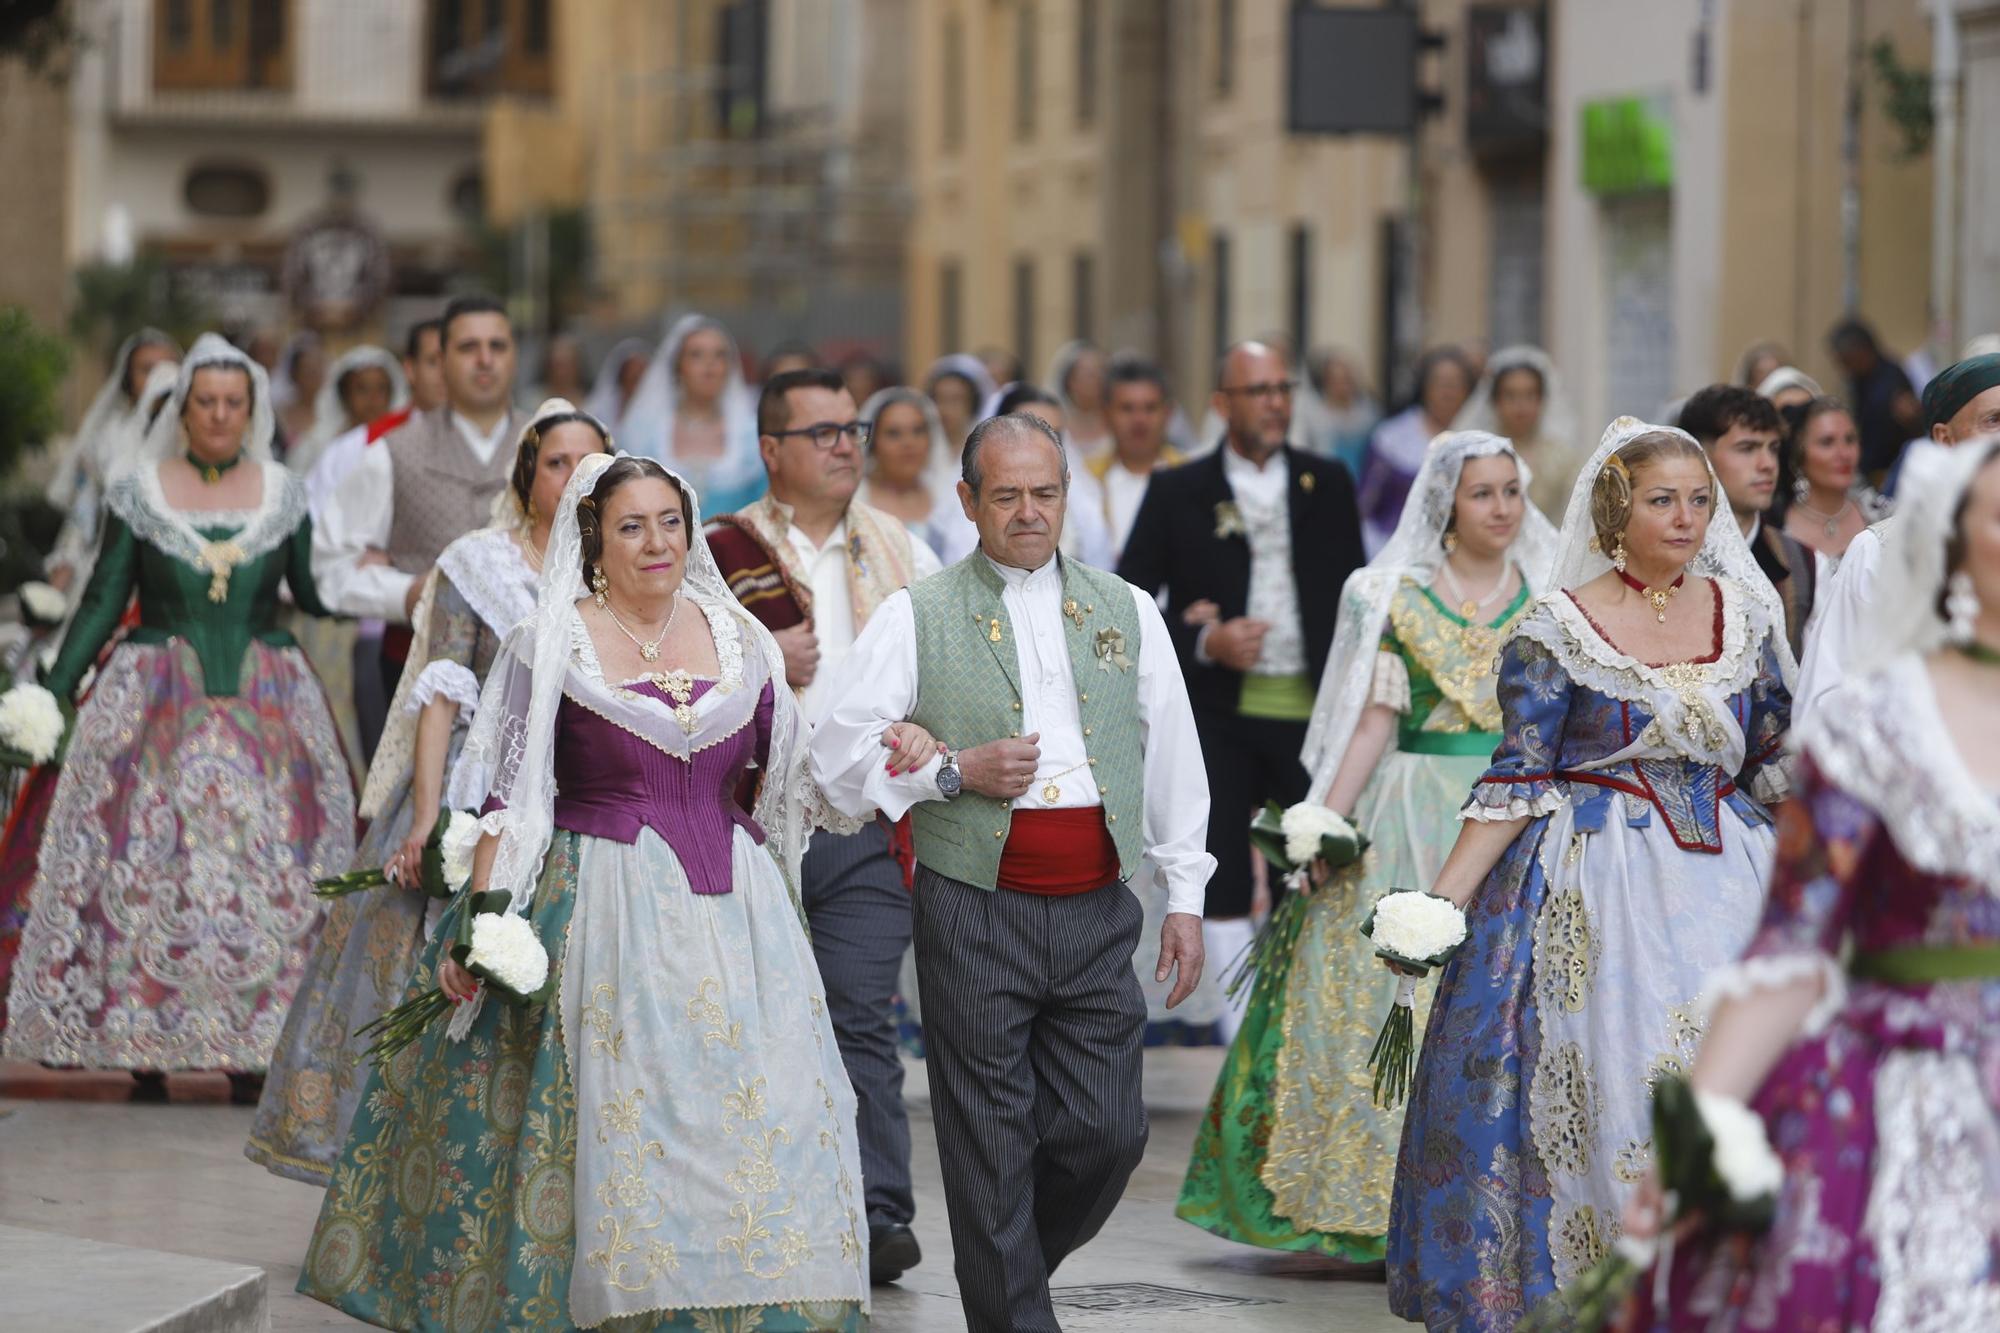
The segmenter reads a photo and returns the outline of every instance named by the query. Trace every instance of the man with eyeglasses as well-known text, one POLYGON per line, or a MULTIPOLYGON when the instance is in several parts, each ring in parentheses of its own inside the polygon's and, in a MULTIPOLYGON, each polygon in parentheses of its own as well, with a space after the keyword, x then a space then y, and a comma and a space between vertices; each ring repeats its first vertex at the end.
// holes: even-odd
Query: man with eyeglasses
MULTIPOLYGON (((1232 960, 1251 940, 1252 862, 1247 828, 1255 810, 1271 799, 1288 806, 1304 798, 1310 780, 1299 758, 1333 635, 1340 593, 1349 574, 1364 563, 1354 489, 1345 467, 1287 445, 1296 382, 1282 352, 1251 340, 1232 346, 1219 363, 1213 407, 1226 426, 1222 446, 1195 461, 1154 474, 1124 548, 1118 573, 1136 586, 1166 596, 1166 614, 1194 708, 1211 795, 1208 848, 1219 864, 1206 896, 1204 940, 1208 957, 1232 960)), ((1248 995, 1242 992, 1222 1023, 1232 1037, 1248 995)))
MULTIPOLYGON (((711 549, 738 600, 774 632, 784 654, 787 678, 808 721, 816 723, 827 704, 825 684, 875 610, 895 592, 941 568, 935 555, 896 518, 855 500, 870 435, 839 372, 811 367, 778 373, 764 383, 757 407, 760 450, 770 483, 766 495, 736 513, 718 516, 707 529, 711 549)), ((914 1214, 910 1137, 892 1004, 912 930, 906 835, 879 817, 851 836, 819 832, 804 854, 801 891, 833 1026, 858 1103, 857 1124, 869 1232, 871 1279, 891 1282, 922 1258, 909 1224, 914 1214)))

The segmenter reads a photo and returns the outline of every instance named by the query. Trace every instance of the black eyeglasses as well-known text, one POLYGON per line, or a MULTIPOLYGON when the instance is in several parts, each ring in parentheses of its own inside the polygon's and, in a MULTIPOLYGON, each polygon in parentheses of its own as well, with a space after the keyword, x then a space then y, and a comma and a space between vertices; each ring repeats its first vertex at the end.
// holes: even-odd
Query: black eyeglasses
POLYGON ((857 421, 842 424, 823 422, 802 428, 769 432, 775 438, 783 439, 788 437, 807 436, 818 450, 827 451, 832 449, 843 434, 850 438, 857 448, 866 449, 873 431, 871 424, 857 421))
POLYGON ((1239 386, 1223 386, 1221 390, 1226 395, 1234 396, 1289 398, 1293 395, 1297 387, 1297 380, 1284 380, 1239 386))

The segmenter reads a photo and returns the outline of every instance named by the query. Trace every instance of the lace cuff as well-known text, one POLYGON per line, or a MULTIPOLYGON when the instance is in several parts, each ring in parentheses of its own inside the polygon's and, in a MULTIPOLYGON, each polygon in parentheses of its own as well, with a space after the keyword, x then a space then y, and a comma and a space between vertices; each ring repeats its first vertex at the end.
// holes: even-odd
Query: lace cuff
POLYGON ((1399 714, 1407 714, 1412 707, 1411 690, 1407 664, 1400 654, 1378 649, 1368 700, 1368 706, 1384 706, 1399 714))
POLYGON ((480 688, 477 679, 469 669, 457 662, 440 659, 427 663, 413 684, 405 709, 410 713, 419 713, 433 700, 442 697, 457 703, 461 711, 461 720, 469 721, 476 712, 479 704, 480 688))
POLYGON ((1749 794, 1767 807, 1789 798, 1792 787, 1792 771, 1794 760, 1791 754, 1785 753, 1774 757, 1760 766, 1752 776, 1749 786, 1749 794))
POLYGON ((1704 1026, 1723 999, 1748 999, 1760 992, 1781 988, 1816 977, 1821 983, 1821 995, 1805 1017, 1801 1034, 1808 1037, 1819 1035, 1844 1004, 1847 990, 1846 974, 1835 959, 1823 952, 1754 955, 1711 972, 1706 978, 1696 1011, 1704 1026))
POLYGON ((1548 778, 1507 782, 1485 781, 1475 785, 1459 815, 1461 821, 1504 822, 1527 818, 1537 818, 1554 813, 1565 798, 1563 792, 1548 778))

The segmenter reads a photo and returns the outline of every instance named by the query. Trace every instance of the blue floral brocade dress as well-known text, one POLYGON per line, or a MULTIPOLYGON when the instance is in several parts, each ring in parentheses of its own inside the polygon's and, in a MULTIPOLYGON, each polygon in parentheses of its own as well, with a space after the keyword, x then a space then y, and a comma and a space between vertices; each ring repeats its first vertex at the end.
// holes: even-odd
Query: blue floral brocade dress
POLYGON ((1775 843, 1764 801, 1785 794, 1781 749, 1791 706, 1771 610, 1728 580, 1715 580, 1714 650, 1701 660, 1656 667, 1624 655, 1567 591, 1540 598, 1503 650, 1498 688, 1504 740, 1467 804, 1463 818, 1529 821, 1468 905, 1470 937, 1442 974, 1412 1088, 1396 1174, 1387 1257, 1391 1308, 1433 1328, 1503 1330, 1603 1255, 1616 1237, 1624 1200, 1650 1164, 1649 1106, 1652 1080, 1690 1065, 1701 1031, 1696 1009, 1705 975, 1737 957, 1758 924, 1775 843))

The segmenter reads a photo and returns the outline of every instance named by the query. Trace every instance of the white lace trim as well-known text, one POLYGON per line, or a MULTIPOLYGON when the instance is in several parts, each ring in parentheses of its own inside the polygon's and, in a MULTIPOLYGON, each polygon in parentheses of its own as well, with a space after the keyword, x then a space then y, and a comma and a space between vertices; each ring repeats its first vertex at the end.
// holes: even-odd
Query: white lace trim
POLYGON ((1767 806, 1774 805, 1790 797, 1792 788, 1791 757, 1787 754, 1776 755, 1760 766, 1751 779, 1749 791, 1752 798, 1767 806))
POLYGON ((1406 662, 1399 654, 1378 650, 1368 701, 1369 706, 1384 706, 1399 714, 1407 714, 1412 708, 1412 690, 1406 662))
POLYGON ((1961 878, 2000 898, 2000 801, 1983 789, 1966 767, 1940 713, 1926 666, 1911 653, 1872 673, 1847 679, 1805 718, 1799 729, 1798 742, 1835 786, 1873 809, 1904 859, 1921 872, 1949 879, 1961 878))
POLYGON ((479 682, 470 669, 457 662, 445 659, 436 659, 426 664, 414 683, 405 706, 406 714, 417 715, 435 699, 442 697, 459 704, 461 721, 469 722, 476 713, 479 701, 479 682))
MULTIPOLYGON (((1516 796, 1499 806, 1485 804, 1478 799, 1476 786, 1475 794, 1459 812, 1460 821, 1483 822, 1510 822, 1516 820, 1538 818, 1552 814, 1561 807, 1566 798, 1565 793, 1554 788, 1532 798, 1516 796)), ((1499 785, 1482 783, 1478 786, 1499 785)))
POLYGON ((508 529, 486 528, 469 533, 448 545, 437 559, 437 567, 477 616, 500 638, 534 612, 537 578, 508 529))
POLYGON ((243 551, 242 561, 254 560, 286 542, 308 513, 305 487, 283 465, 267 460, 250 460, 262 469, 263 495, 257 507, 241 510, 183 511, 168 504, 155 466, 140 467, 121 478, 111 489, 105 502, 139 537, 174 558, 197 567, 209 540, 197 531, 197 525, 217 527, 241 522, 240 531, 230 540, 243 551))
MULTIPOLYGON (((1516 630, 1548 648, 1576 682, 1620 701, 1650 704, 1657 695, 1675 696, 1677 692, 1665 669, 1646 664, 1616 648, 1606 639, 1569 594, 1561 591, 1541 597, 1516 630)), ((1759 603, 1745 595, 1731 580, 1718 576, 1713 579, 1722 603, 1722 646, 1716 661, 1707 664, 1713 687, 1728 695, 1741 691, 1753 679, 1759 666, 1758 653, 1772 628, 1759 603)))
POLYGON ((1713 971, 1706 978, 1696 1007, 1699 1020, 1705 1029, 1715 1009, 1725 1000, 1744 1000, 1760 992, 1784 988, 1809 978, 1821 981, 1821 994, 1803 1020, 1802 1036, 1818 1036, 1838 1013, 1846 1000, 1848 978, 1836 959, 1821 951, 1803 953, 1752 956, 1713 971))

